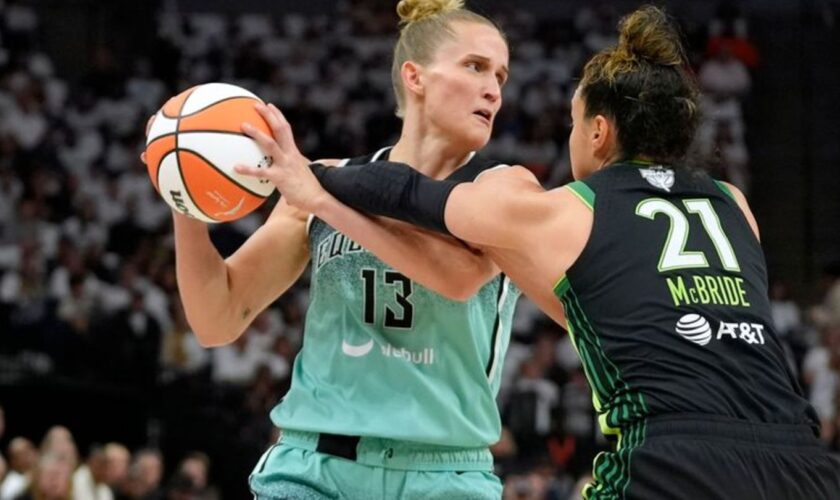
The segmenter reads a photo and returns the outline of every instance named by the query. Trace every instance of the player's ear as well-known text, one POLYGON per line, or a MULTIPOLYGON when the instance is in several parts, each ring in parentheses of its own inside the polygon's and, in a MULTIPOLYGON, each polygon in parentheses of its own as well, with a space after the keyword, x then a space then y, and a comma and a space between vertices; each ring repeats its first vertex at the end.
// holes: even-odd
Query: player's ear
POLYGON ((592 118, 592 123, 590 139, 594 153, 598 157, 606 157, 610 155, 617 138, 615 126, 612 121, 602 115, 597 115, 592 118))
POLYGON ((405 61, 401 68, 401 77, 406 94, 413 93, 419 96, 424 95, 423 68, 422 66, 412 61, 405 61))

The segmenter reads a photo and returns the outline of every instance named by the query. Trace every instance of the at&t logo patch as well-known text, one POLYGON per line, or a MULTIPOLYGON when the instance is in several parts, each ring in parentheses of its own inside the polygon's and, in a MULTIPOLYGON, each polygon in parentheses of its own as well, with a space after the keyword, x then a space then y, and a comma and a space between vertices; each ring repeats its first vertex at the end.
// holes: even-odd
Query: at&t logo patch
POLYGON ((677 333, 687 340, 702 346, 708 344, 712 338, 712 330, 708 321, 703 317, 697 314, 686 314, 678 322, 675 329, 677 333))

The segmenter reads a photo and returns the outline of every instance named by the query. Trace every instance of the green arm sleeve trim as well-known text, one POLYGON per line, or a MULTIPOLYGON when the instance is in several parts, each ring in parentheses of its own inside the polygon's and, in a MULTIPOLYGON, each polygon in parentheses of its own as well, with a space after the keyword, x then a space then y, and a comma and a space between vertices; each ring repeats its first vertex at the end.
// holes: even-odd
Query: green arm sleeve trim
POLYGON ((714 181, 718 188, 728 196, 734 201, 737 203, 737 200, 732 192, 729 188, 725 183, 721 181, 716 180, 714 181))
POLYGON ((566 275, 563 275, 557 282, 554 287, 554 292, 557 297, 560 298, 567 292, 570 287, 570 284, 566 275))
POLYGON ((590 187, 581 181, 575 181, 566 185, 565 187, 572 191, 589 209, 594 211, 595 198, 595 194, 590 187))

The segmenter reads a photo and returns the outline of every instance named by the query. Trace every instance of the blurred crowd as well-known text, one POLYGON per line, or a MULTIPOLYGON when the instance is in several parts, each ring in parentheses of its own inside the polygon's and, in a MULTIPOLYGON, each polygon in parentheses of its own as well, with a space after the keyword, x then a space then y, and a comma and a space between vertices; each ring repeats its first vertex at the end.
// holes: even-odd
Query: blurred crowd
MULTIPOLYGON (((67 379, 96 388, 117 388, 144 404, 154 422, 145 442, 132 453, 108 435, 90 439, 83 456, 77 450, 70 430, 56 427, 40 435, 0 434, 5 460, 0 460, 0 499, 44 498, 46 489, 88 488, 72 498, 215 498, 216 491, 207 487, 209 462, 242 460, 247 471, 275 435, 266 413, 288 389, 291 364, 300 345, 308 298, 306 277, 258 317, 240 339, 228 346, 208 350, 199 346, 186 321, 177 293, 169 207, 156 195, 140 158, 145 120, 170 96, 197 83, 220 80, 244 86, 284 110, 294 128, 300 148, 311 157, 344 157, 364 154, 394 142, 401 124, 395 116, 389 65, 396 27, 393 1, 339 1, 334 11, 317 16, 249 14, 181 13, 176 1, 161 2, 156 35, 150 44, 139 44, 133 57, 120 57, 105 45, 91 52, 88 69, 81 78, 65 79, 43 46, 36 3, 19 0, 0 0, 0 381, 67 379), (167 431, 181 417, 181 425, 247 444, 241 454, 191 452, 165 457, 167 431), (164 468, 163 458, 178 466, 164 468)), ((585 479, 595 453, 607 447, 596 427, 587 383, 568 337, 524 298, 518 308, 499 401, 505 427, 501 441, 494 447, 499 473, 505 478, 507 499, 569 499, 585 479)), ((508 35, 512 49, 510 78, 487 155, 531 168, 548 188, 570 180, 567 147, 570 99, 582 65, 593 52, 613 43, 620 13, 606 3, 596 3, 549 23, 511 5, 494 15, 508 35)), ((746 129, 752 71, 759 62, 744 15, 726 1, 711 20, 681 20, 690 48, 689 57, 704 91, 703 120, 695 152, 716 175, 750 191, 746 129)), ((840 402, 840 281, 834 272, 827 274, 824 303, 803 314, 781 285, 773 288, 774 318, 803 383, 822 417, 825 442, 840 450, 838 406, 840 402)), ((266 218, 275 199, 250 217, 212 228, 212 238, 224 256, 233 252, 266 218)))
MULTIPOLYGON (((0 456, 0 498, 20 500, 90 499, 97 500, 141 499, 148 500, 219 500, 218 491, 208 481, 210 466, 209 458, 202 452, 191 452, 182 457, 170 478, 164 483, 164 460, 160 451, 153 448, 142 448, 132 452, 118 441, 92 445, 85 456, 81 456, 71 431, 65 427, 57 425, 47 430, 37 447, 28 437, 17 436, 12 438, 7 445, 5 457, 0 456)), ((0 406, 0 438, 4 428, 4 412, 0 406)))

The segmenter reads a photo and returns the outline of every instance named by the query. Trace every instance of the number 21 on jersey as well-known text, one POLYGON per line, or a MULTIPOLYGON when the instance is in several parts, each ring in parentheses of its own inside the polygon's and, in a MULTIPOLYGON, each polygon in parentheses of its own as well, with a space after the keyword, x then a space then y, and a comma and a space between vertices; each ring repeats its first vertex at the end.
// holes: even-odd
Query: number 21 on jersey
MULTIPOLYGON (((658 264, 658 271, 663 272, 679 269, 698 268, 710 267, 706 256, 702 251, 690 251, 685 248, 688 238, 690 227, 688 217, 673 203, 661 198, 649 198, 642 201, 637 205, 635 213, 640 216, 652 220, 660 213, 666 215, 670 220, 669 232, 658 264)), ((688 213, 698 215, 714 246, 724 268, 729 271, 740 272, 740 267, 732 246, 722 228, 720 220, 709 199, 687 199, 682 201, 688 213)))

